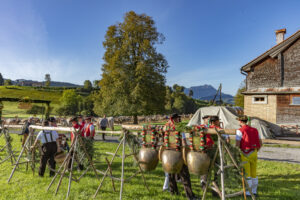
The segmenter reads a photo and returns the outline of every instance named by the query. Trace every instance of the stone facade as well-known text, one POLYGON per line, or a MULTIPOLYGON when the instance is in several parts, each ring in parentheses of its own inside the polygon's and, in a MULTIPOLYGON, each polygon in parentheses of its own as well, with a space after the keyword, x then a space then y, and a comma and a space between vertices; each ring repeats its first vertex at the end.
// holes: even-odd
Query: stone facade
POLYGON ((244 98, 244 111, 245 115, 251 116, 253 117, 257 117, 264 120, 274 123, 276 123, 277 113, 277 96, 275 95, 266 95, 267 101, 267 103, 263 104, 265 103, 259 104, 253 103, 253 97, 258 96, 256 95, 245 95, 244 98))

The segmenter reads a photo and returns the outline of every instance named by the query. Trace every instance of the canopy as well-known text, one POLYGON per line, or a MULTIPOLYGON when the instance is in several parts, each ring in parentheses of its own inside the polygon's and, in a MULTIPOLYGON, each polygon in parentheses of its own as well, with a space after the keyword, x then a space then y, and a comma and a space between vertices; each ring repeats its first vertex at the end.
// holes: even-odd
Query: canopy
MULTIPOLYGON (((215 115, 219 116, 222 128, 229 129, 238 129, 240 128, 238 120, 236 120, 239 111, 233 107, 217 106, 211 106, 209 107, 203 107, 197 110, 196 112, 191 119, 188 124, 188 126, 198 125, 203 124, 203 120, 202 117, 206 115, 215 115)), ((251 126, 257 128, 260 135, 261 139, 267 139, 274 138, 273 133, 272 133, 268 123, 262 120, 255 118, 251 118, 251 126)))

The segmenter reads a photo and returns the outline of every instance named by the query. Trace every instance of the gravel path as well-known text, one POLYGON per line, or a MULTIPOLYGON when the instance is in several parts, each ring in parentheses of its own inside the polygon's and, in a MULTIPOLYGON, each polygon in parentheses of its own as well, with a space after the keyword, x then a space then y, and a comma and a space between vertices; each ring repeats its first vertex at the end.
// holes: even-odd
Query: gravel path
POLYGON ((278 161, 282 162, 295 163, 300 164, 300 149, 298 148, 292 148, 274 147, 262 147, 260 151, 258 153, 258 158, 263 160, 278 161))

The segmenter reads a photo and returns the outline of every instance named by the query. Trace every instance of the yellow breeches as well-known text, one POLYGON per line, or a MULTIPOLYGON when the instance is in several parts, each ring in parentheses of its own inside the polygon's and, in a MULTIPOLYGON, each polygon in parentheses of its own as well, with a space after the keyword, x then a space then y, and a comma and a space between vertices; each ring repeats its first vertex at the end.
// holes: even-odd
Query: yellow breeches
POLYGON ((257 150, 254 150, 256 151, 250 153, 249 155, 241 154, 241 161, 244 162, 248 162, 243 165, 245 170, 246 177, 256 178, 257 159, 257 150))

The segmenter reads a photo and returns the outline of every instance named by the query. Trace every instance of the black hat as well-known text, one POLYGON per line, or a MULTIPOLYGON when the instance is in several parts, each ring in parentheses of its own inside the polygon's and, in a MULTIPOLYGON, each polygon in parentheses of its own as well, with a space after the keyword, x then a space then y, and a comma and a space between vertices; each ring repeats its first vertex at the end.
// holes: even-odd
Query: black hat
POLYGON ((176 113, 175 113, 171 115, 172 120, 173 119, 180 118, 181 116, 176 113))
POLYGON ((206 119, 211 117, 208 115, 206 115, 202 117, 202 119, 206 119))
POLYGON ((247 122, 248 120, 248 116, 244 115, 242 115, 236 118, 238 121, 242 121, 247 122))
POLYGON ((210 119, 211 122, 219 121, 219 116, 211 116, 210 119))
POLYGON ((83 118, 83 116, 82 115, 78 115, 77 118, 83 118))
POLYGON ((77 121, 77 117, 72 117, 70 120, 70 122, 77 121))
POLYGON ((87 116, 86 118, 85 116, 85 120, 91 120, 93 118, 91 116, 87 116))
POLYGON ((49 126, 49 121, 48 120, 44 120, 42 124, 44 125, 42 126, 49 126))
POLYGON ((51 122, 56 122, 56 118, 54 117, 50 117, 48 120, 51 122))

